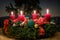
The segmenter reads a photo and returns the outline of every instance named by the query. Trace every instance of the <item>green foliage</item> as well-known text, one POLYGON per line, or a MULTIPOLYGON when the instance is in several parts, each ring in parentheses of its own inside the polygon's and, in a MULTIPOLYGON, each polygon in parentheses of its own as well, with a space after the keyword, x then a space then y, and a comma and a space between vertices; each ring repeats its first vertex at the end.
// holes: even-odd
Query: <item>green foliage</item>
MULTIPOLYGON (((35 25, 34 27, 35 23, 34 21, 30 19, 29 21, 28 19, 28 22, 22 26, 21 25, 20 26, 21 22, 15 22, 17 23, 9 22, 9 27, 8 25, 7 29, 6 33, 7 31, 7 36, 10 37, 18 39, 22 39, 23 40, 23 39, 30 40, 31 39, 32 40, 36 40, 36 39, 41 37, 40 34, 39 30, 40 31, 39 26, 40 28, 40 25, 38 25, 39 27, 36 28, 35 29, 35 25), (15 26, 12 25, 15 24, 15 26)), ((45 31, 45 35, 42 36, 49 37, 55 34, 57 28, 55 23, 53 21, 48 24, 45 24, 42 26, 45 31)))
POLYGON ((56 24, 45 24, 44 27, 46 34, 45 32, 45 37, 48 37, 54 35, 57 29, 56 24))
POLYGON ((16 26, 14 27, 10 25, 10 27, 9 25, 7 29, 9 30, 7 30, 9 38, 10 37, 23 39, 28 39, 26 38, 32 39, 36 39, 36 37, 38 34, 39 30, 34 28, 35 27, 30 27, 30 29, 27 25, 26 23, 24 26, 16 26))
POLYGON ((6 10, 9 14, 11 11, 15 11, 16 14, 17 10, 17 9, 13 7, 12 3, 9 4, 11 5, 6 6, 6 10))
POLYGON ((28 15, 28 13, 31 14, 32 10, 36 9, 40 14, 41 9, 40 4, 40 0, 14 0, 15 4, 13 6, 11 2, 10 5, 6 6, 6 10, 9 14, 11 11, 15 11, 16 14, 18 12, 18 8, 20 10, 24 10, 28 15), (13 7, 14 6, 16 7, 13 7))
MULTIPOLYGON (((7 31, 8 33, 6 34, 10 37, 16 38, 19 39, 28 39, 26 38, 36 40, 38 36, 39 37, 40 36, 39 33, 39 28, 34 28, 34 26, 29 27, 28 24, 23 25, 25 26, 10 26, 12 25, 8 26, 7 31)), ((45 37, 48 37, 54 35, 56 31, 56 25, 54 24, 45 24, 43 27, 45 31, 45 37)), ((19 24, 20 24, 20 22, 16 23, 19 24)))

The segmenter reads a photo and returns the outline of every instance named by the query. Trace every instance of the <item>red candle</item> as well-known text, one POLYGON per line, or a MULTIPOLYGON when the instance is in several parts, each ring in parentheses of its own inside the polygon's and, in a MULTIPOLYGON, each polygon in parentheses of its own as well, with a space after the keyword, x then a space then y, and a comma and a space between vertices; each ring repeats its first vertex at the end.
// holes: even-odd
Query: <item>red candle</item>
POLYGON ((20 21, 24 21, 25 17, 25 15, 23 15, 23 11, 20 11, 20 14, 18 16, 18 20, 20 21))
POLYGON ((11 20, 14 20, 15 18, 15 16, 12 10, 10 17, 11 20))
POLYGON ((32 18, 33 20, 38 18, 39 14, 35 11, 37 10, 34 10, 32 16, 32 18))
POLYGON ((49 9, 47 9, 47 12, 44 16, 44 18, 48 21, 50 21, 51 15, 49 12, 49 9))

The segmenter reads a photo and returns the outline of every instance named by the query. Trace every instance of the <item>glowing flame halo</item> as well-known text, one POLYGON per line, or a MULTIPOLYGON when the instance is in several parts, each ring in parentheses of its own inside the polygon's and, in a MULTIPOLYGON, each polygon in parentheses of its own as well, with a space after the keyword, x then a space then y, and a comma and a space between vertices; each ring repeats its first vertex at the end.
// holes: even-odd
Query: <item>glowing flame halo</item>
POLYGON ((47 15, 49 13, 49 9, 47 9, 46 11, 47 15))

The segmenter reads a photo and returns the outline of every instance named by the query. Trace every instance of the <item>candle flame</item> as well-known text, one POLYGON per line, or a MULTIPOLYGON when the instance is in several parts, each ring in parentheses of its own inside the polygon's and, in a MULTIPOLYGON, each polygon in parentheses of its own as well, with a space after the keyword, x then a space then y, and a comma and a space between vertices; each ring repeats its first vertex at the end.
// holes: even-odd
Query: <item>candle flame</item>
POLYGON ((21 16, 23 13, 23 11, 20 11, 21 16))
POLYGON ((49 9, 46 10, 47 14, 49 13, 49 9))
POLYGON ((36 12, 36 10, 34 10, 34 15, 36 12))
POLYGON ((13 15, 13 11, 12 10, 11 15, 13 15))

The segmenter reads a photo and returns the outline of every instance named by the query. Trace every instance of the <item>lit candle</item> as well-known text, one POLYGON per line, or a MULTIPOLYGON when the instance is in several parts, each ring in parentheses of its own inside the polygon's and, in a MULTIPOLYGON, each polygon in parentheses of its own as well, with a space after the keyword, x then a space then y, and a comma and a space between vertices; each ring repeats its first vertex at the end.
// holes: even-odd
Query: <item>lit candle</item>
POLYGON ((47 8, 46 13, 44 16, 47 21, 50 21, 51 15, 49 12, 49 8, 48 10, 47 8))
POLYGON ((23 11, 20 11, 20 14, 18 16, 18 20, 20 21, 24 21, 25 17, 25 14, 24 16, 23 11))
POLYGON ((38 18, 39 15, 38 14, 36 11, 37 10, 34 10, 32 16, 32 18, 33 20, 38 18))
POLYGON ((12 10, 10 17, 11 20, 14 20, 15 18, 15 16, 12 10))

